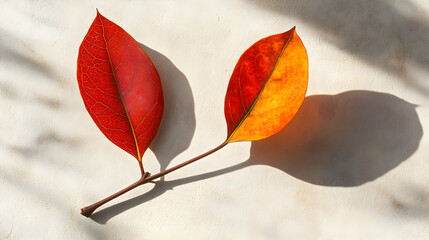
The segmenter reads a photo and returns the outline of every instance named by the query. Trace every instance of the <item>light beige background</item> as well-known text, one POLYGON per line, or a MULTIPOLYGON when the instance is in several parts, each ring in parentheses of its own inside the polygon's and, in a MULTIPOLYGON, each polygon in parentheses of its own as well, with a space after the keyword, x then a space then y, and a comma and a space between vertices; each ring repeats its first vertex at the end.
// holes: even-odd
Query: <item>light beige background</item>
POLYGON ((0 8, 0 239, 324 239, 429 239, 429 82, 429 3, 424 0, 300 0, 232 0, 209 1, 193 0, 171 1, 3 1, 0 8), (167 176, 163 184, 141 187, 104 206, 90 220, 81 216, 78 209, 121 189, 139 178, 137 161, 109 142, 95 126, 85 109, 79 93, 75 73, 78 48, 96 14, 95 7, 108 18, 121 26, 142 44, 160 72, 165 93, 166 110, 159 134, 144 158, 145 168, 154 173, 215 147, 225 139, 226 129, 223 113, 223 100, 229 78, 239 55, 260 38, 286 31, 295 26, 308 51, 310 68, 308 96, 296 118, 278 136, 252 143, 234 143, 207 158, 167 176))

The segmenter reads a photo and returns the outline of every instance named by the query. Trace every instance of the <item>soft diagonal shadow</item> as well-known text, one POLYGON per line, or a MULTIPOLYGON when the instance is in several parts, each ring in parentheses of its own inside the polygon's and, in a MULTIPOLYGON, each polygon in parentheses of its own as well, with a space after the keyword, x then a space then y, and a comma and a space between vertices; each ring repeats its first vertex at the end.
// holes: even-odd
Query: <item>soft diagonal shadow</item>
POLYGON ((429 20, 425 11, 410 0, 397 1, 383 0, 302 0, 298 1, 288 0, 248 0, 248 2, 277 13, 295 17, 321 31, 320 38, 357 57, 369 64, 399 76, 409 86, 420 93, 429 94, 429 88, 426 83, 427 79, 417 79, 407 70, 410 65, 420 68, 427 73, 429 69, 429 20))
POLYGON ((31 56, 32 54, 27 49, 27 51, 20 49, 14 43, 22 41, 11 34, 0 28, 0 35, 2 36, 0 39, 0 63, 7 62, 11 63, 24 68, 47 77, 40 79, 56 80, 53 76, 52 72, 48 66, 42 63, 37 60, 37 57, 31 56))
POLYGON ((192 139, 196 126, 194 103, 193 95, 188 81, 184 74, 164 55, 140 43, 139 44, 150 58, 159 73, 162 85, 164 97, 164 111, 162 121, 156 136, 150 147, 156 156, 160 164, 160 171, 165 170, 171 161, 174 158, 188 148, 192 139))
POLYGON ((156 183, 151 191, 142 195, 99 211, 91 218, 100 223, 105 223, 113 216, 152 199, 177 186, 218 176, 250 166, 259 165, 268 165, 283 171, 303 181, 318 185, 350 187, 357 186, 376 179, 397 166, 403 161, 409 158, 417 149, 423 134, 423 130, 414 105, 389 94, 367 91, 351 91, 335 95, 315 95, 307 97, 298 113, 289 125, 281 132, 267 139, 253 142, 251 148, 250 158, 246 161, 230 167, 215 171, 181 179, 156 183))

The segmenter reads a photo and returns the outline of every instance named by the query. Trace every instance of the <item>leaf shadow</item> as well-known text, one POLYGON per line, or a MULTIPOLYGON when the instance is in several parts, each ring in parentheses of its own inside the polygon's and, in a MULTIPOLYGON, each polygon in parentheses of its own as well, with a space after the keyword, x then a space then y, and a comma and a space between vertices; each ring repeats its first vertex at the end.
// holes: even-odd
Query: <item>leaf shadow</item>
POLYGON ((417 149, 423 134, 422 126, 416 111, 416 105, 410 103, 390 94, 361 90, 344 92, 336 95, 315 95, 307 97, 298 113, 287 127, 279 133, 264 140, 252 142, 249 159, 238 164, 222 169, 185 178, 169 181, 157 182, 152 190, 144 194, 101 210, 90 217, 95 221, 102 224, 106 223, 109 219, 129 209, 151 200, 178 186, 215 177, 251 166, 262 165, 267 165, 291 175, 300 180, 317 185, 332 187, 336 186, 347 187, 354 187, 375 180, 408 159, 417 149))
POLYGON ((377 179, 410 157, 417 149, 423 134, 423 129, 416 111, 417 106, 390 94, 361 90, 363 91, 350 91, 335 95, 314 95, 306 98, 302 108, 290 124, 280 133, 268 139, 252 143, 250 160, 248 160, 250 165, 268 165, 281 170, 299 179, 316 185, 349 187, 358 186, 377 179))
POLYGON ((160 171, 165 170, 171 161, 178 155, 188 148, 194 134, 196 126, 194 101, 192 91, 189 83, 185 75, 164 55, 148 47, 143 44, 139 43, 140 47, 144 50, 151 60, 159 73, 163 89, 165 106, 162 120, 157 134, 150 147, 158 160, 160 165, 160 171))
POLYGON ((356 56, 368 64, 377 67, 400 77, 400 79, 417 92, 425 95, 429 93, 429 88, 424 79, 417 79, 407 70, 408 66, 413 65, 428 73, 429 69, 429 20, 424 10, 411 1, 367 0, 320 0, 316 1, 308 0, 295 1, 291 0, 248 0, 248 2, 260 8, 264 8, 275 13, 292 16, 313 27, 320 30, 320 39, 330 43, 338 48, 356 56))

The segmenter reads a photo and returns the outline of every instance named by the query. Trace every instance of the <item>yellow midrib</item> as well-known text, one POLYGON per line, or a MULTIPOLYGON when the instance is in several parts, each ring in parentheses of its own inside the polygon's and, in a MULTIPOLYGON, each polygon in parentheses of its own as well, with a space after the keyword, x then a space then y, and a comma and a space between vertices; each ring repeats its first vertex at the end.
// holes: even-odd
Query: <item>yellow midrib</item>
POLYGON ((278 64, 279 60, 290 41, 295 33, 295 30, 293 30, 290 36, 283 46, 282 50, 277 58, 276 62, 270 73, 267 77, 265 82, 257 96, 249 109, 237 125, 232 132, 225 142, 227 143, 231 140, 233 136, 242 124, 250 114, 258 101, 264 90, 264 89, 272 75, 276 68, 278 64))
POLYGON ((131 130, 134 140, 136 148, 137 156, 138 161, 141 161, 141 157, 138 142, 136 136, 135 131, 132 124, 126 107, 124 103, 123 97, 118 85, 116 76, 115 72, 110 55, 107 44, 108 44, 105 37, 104 29, 104 25, 102 19, 98 15, 101 24, 103 35, 103 39, 105 43, 106 47, 107 54, 109 59, 109 61, 113 74, 112 73, 114 80, 115 86, 118 92, 120 99, 120 101, 126 115, 127 120, 131 129, 131 130))

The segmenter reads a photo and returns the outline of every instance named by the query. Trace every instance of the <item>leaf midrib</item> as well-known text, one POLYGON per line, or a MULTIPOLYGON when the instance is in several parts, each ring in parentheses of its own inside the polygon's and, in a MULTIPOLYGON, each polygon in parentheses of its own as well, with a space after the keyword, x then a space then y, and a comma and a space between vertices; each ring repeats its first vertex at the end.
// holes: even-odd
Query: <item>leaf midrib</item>
POLYGON ((268 82, 275 70, 278 64, 279 60, 290 41, 295 33, 295 29, 294 28, 290 36, 285 43, 282 49, 282 50, 277 58, 276 62, 270 73, 267 77, 260 91, 249 109, 237 125, 232 132, 225 142, 226 143, 227 143, 231 140, 233 136, 242 124, 247 118, 250 114, 254 108, 259 99, 263 92, 268 82))
POLYGON ((103 39, 105 43, 105 47, 108 57, 109 62, 111 67, 112 74, 117 92, 118 92, 121 104, 126 115, 126 117, 132 133, 136 148, 137 156, 138 161, 141 161, 141 157, 137 138, 130 118, 126 107, 124 103, 123 97, 118 84, 115 72, 115 68, 113 66, 112 59, 111 61, 110 53, 108 48, 108 44, 105 37, 105 31, 103 22, 99 14, 98 17, 100 21, 103 35, 103 39))

